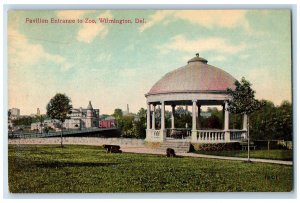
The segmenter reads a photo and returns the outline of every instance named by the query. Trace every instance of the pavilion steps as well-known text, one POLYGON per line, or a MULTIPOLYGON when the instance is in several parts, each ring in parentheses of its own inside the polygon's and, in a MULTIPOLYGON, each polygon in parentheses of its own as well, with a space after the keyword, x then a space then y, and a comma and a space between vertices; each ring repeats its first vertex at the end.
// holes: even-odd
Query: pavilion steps
POLYGON ((159 148, 157 149, 160 151, 166 152, 167 147, 168 148, 171 148, 175 150, 175 153, 185 153, 189 152, 190 148, 190 142, 176 141, 166 141, 162 143, 161 143, 159 148))

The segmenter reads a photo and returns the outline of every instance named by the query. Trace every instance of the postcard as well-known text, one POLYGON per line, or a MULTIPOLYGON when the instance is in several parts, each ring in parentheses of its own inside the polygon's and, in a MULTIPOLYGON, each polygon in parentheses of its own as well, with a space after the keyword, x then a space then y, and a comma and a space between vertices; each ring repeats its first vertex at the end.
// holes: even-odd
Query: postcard
POLYGON ((9 10, 7 26, 8 60, 8 187, 10 193, 99 193, 222 192, 292 192, 294 188, 293 158, 292 73, 292 40, 291 9, 275 9, 163 10, 113 10, 9 10))

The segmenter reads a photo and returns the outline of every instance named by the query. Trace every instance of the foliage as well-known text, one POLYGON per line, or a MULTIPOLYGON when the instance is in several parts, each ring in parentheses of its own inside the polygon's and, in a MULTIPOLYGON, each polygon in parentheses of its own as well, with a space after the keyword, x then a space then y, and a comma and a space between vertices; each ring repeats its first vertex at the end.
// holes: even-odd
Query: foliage
POLYGON ((106 154, 104 149, 97 146, 78 146, 66 145, 63 151, 56 145, 9 145, 8 160, 8 179, 10 192, 17 193, 88 193, 111 192, 236 192, 240 191, 267 192, 285 192, 292 191, 293 187, 293 167, 274 164, 258 163, 253 163, 249 164, 241 161, 219 160, 200 158, 187 157, 179 158, 168 158, 164 156, 157 155, 135 154, 124 153, 122 154, 106 154))
POLYGON ((142 108, 138 111, 137 116, 141 119, 146 119, 147 114, 147 110, 143 108, 142 108))
POLYGON ((117 121, 123 117, 123 113, 121 109, 117 108, 116 110, 115 108, 113 115, 111 115, 115 117, 117 121))
POLYGON ((121 109, 115 109, 113 115, 116 119, 118 126, 118 128, 122 131, 122 135, 125 137, 130 138, 145 138, 146 134, 146 122, 147 112, 148 111, 143 108, 141 108, 137 114, 137 115, 132 114, 124 115, 123 114, 121 109))
POLYGON ((57 93, 49 102, 47 105, 46 110, 47 108, 47 116, 48 116, 52 119, 57 119, 61 121, 63 123, 68 117, 67 115, 69 114, 72 108, 71 102, 70 98, 65 95, 66 94, 57 93))
POLYGON ((102 114, 101 117, 101 119, 105 119, 111 115, 106 114, 102 114))
POLYGON ((22 117, 12 120, 13 125, 16 126, 24 125, 27 126, 31 125, 31 122, 32 124, 35 120, 36 119, 30 116, 22 116, 22 117))
POLYGON ((277 108, 276 115, 271 121, 276 128, 275 129, 276 131, 275 136, 278 138, 276 139, 292 140, 292 128, 292 105, 290 102, 286 101, 285 101, 277 108))
POLYGON ((232 129, 241 129, 243 128, 242 123, 243 125, 243 116, 242 116, 239 114, 230 114, 229 119, 229 128, 232 129))
POLYGON ((255 99, 255 91, 251 89, 251 84, 243 77, 240 82, 236 81, 236 86, 235 90, 228 89, 227 92, 233 98, 229 102, 228 110, 233 113, 240 114, 244 114, 248 115, 248 124, 250 119, 250 124, 249 128, 250 132, 253 136, 252 139, 261 139, 263 140, 280 139, 292 140, 292 106, 290 102, 284 101, 279 107, 275 107, 273 103, 269 101, 263 100, 259 101, 255 99))
POLYGON ((146 126, 147 114, 147 110, 143 108, 142 108, 138 111, 137 115, 137 119, 134 119, 134 124, 133 122, 134 128, 134 137, 139 138, 145 138, 146 136, 146 126))
POLYGON ((10 121, 11 117, 11 110, 8 110, 8 118, 10 121))
POLYGON ((201 129, 222 129, 223 127, 223 125, 220 120, 216 115, 211 115, 210 117, 203 119, 202 120, 201 125, 201 129))
POLYGON ((125 115, 127 116, 124 116, 119 120, 120 124, 119 126, 122 130, 124 137, 133 137, 134 135, 134 131, 133 126, 134 116, 130 115, 125 115))
POLYGON ((235 89, 233 90, 229 88, 228 90, 227 88, 227 92, 232 98, 233 99, 228 101, 228 108, 227 110, 232 113, 245 115, 243 114, 249 115, 254 112, 260 109, 264 104, 256 99, 255 98, 255 92, 251 87, 251 83, 248 81, 243 77, 242 76, 241 82, 237 81, 235 83, 235 89))
POLYGON ((132 137, 134 133, 133 130, 133 122, 134 118, 133 115, 127 114, 129 115, 124 116, 122 110, 118 108, 114 110, 114 114, 111 116, 114 116, 117 122, 117 124, 118 128, 122 131, 122 135, 125 137, 132 137))
POLYGON ((192 117, 191 112, 188 111, 181 106, 178 106, 175 111, 175 119, 174 123, 176 128, 186 128, 186 124, 188 124, 188 128, 189 128, 193 127, 190 125, 192 122, 192 117))
POLYGON ((16 119, 12 120, 13 125, 16 126, 29 126, 33 123, 38 122, 40 122, 46 119, 48 117, 45 115, 40 115, 39 117, 25 116, 20 117, 16 119))
POLYGON ((254 139, 259 140, 292 140, 292 107, 291 103, 287 101, 283 101, 280 106, 274 106, 273 102, 264 100, 265 106, 264 104, 263 108, 253 113, 250 118, 251 120, 250 127, 250 131, 254 139))
MULTIPOLYGON (((46 108, 47 110, 47 116, 48 116, 52 119, 56 119, 61 121, 62 124, 68 117, 68 113, 69 114, 72 108, 71 101, 71 99, 64 94, 58 93, 49 101, 46 108)), ((61 126, 61 147, 63 147, 63 126, 61 126)))

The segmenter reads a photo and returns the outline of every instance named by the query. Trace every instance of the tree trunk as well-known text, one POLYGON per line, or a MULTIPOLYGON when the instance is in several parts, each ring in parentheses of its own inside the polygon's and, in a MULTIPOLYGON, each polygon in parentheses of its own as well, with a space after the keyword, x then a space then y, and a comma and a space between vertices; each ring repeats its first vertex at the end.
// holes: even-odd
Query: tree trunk
POLYGON ((247 159, 249 163, 250 161, 250 140, 249 125, 249 116, 247 116, 247 131, 248 145, 248 158, 247 159))
POLYGON ((270 156, 270 150, 269 152, 270 148, 270 140, 268 140, 268 159, 270 156))
POLYGON ((63 127, 61 130, 61 148, 63 148, 63 127))

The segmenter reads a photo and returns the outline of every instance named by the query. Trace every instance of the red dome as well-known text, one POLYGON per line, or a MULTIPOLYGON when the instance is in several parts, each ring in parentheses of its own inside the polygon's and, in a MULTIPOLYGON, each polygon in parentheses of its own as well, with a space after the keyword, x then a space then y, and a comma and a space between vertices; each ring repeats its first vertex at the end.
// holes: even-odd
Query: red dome
POLYGON ((227 88, 235 89, 235 84, 236 79, 228 73, 216 67, 207 64, 207 60, 199 57, 198 55, 187 62, 189 63, 185 66, 177 69, 168 73, 155 83, 147 95, 159 94, 172 93, 197 92, 226 92, 227 88))

